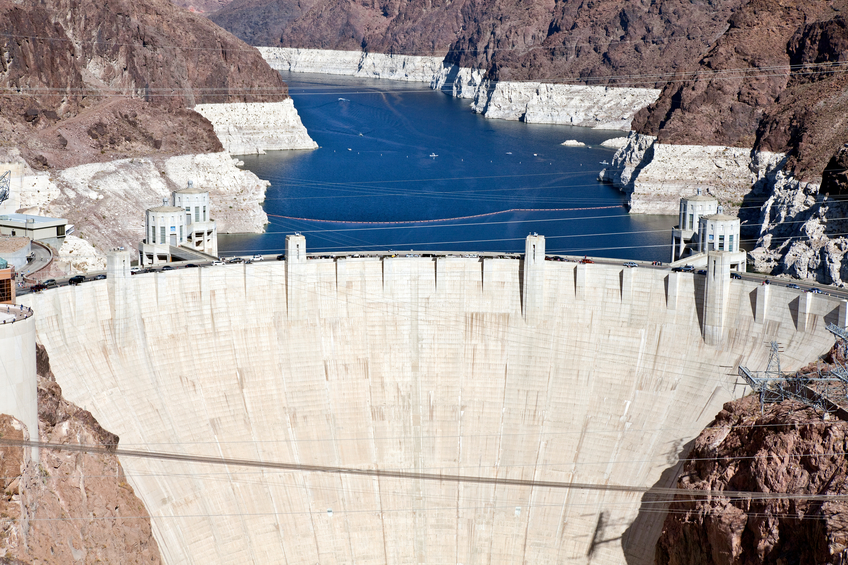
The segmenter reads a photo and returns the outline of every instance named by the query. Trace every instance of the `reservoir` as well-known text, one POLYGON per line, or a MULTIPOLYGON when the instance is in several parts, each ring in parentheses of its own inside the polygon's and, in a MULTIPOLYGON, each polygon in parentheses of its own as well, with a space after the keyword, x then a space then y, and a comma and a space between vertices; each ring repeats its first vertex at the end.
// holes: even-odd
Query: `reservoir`
POLYGON ((457 99, 419 83, 283 72, 283 77, 305 126, 320 148, 313 151, 273 151, 264 155, 240 157, 245 167, 270 182, 264 207, 270 218, 265 234, 219 236, 219 249, 222 255, 283 252, 285 235, 298 231, 306 236, 310 252, 382 250, 523 251, 525 236, 533 231, 545 236, 548 252, 645 260, 669 260, 670 230, 676 217, 628 215, 623 193, 596 180, 604 161, 611 161, 615 150, 600 146, 605 139, 623 136, 625 132, 487 119, 470 111, 468 100, 457 99), (565 140, 577 140, 586 146, 562 146, 565 140))

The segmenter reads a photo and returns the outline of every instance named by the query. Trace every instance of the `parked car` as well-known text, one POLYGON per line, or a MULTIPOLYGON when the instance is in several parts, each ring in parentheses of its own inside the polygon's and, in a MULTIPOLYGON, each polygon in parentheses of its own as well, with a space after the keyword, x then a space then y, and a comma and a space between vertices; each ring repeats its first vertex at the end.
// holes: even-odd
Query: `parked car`
POLYGON ((632 261, 628 261, 628 262, 623 263, 623 266, 630 268, 633 268, 638 267, 637 263, 632 261))
POLYGON ((103 280, 107 279, 107 275, 103 274, 99 274, 95 276, 94 276, 92 280, 103 280))
POLYGON ((681 268, 681 272, 683 272, 690 273, 695 271, 695 270, 694 266, 690 265, 686 265, 681 268))
POLYGON ((254 261, 263 261, 264 259, 265 258, 261 255, 257 254, 252 257, 253 262, 254 261))
POLYGON ((281 255, 277 255, 276 258, 277 261, 284 261, 285 259, 285 254, 279 254, 281 255))
POLYGON ((808 292, 818 294, 825 294, 824 292, 819 289, 815 288, 810 288, 808 291, 808 292))
POLYGON ((174 267, 170 265, 166 265, 161 268, 161 271, 170 271, 174 270, 174 267))
POLYGON ((739 280, 743 279, 742 278, 741 274, 735 272, 731 272, 731 279, 739 280))
POLYGON ((595 262, 587 257, 584 257, 580 262, 580 263, 585 264, 592 264, 595 262))
POLYGON ((701 275, 705 275, 707 274, 707 270, 705 269, 699 269, 696 274, 701 275))
POLYGON ((792 283, 786 285, 787 288, 798 289, 800 289, 799 285, 792 283))
POLYGON ((47 279, 41 282, 41 284, 46 288, 53 287, 57 286, 57 281, 54 279, 47 279))
POLYGON ((184 268, 198 268, 198 265, 191 263, 184 265, 184 268))
POLYGON ((227 263, 233 264, 236 263, 244 263, 244 259, 240 257, 234 257, 227 260, 227 263))
POLYGON ((75 286, 86 281, 85 277, 82 275, 72 276, 68 281, 69 286, 70 285, 74 285, 75 286))
POLYGON ((223 266, 225 263, 223 261, 217 260, 218 261, 214 261, 210 264, 213 266, 223 266))

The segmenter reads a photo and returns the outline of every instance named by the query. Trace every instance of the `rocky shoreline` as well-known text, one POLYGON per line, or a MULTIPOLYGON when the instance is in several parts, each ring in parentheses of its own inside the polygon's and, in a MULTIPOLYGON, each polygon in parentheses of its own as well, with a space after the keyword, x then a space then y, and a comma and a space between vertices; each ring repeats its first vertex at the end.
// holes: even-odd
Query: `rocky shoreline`
POLYGON ((537 81, 495 81, 486 79, 483 71, 449 64, 439 57, 431 57, 328 50, 266 47, 257 47, 264 58, 273 69, 295 72, 305 72, 428 83, 431 88, 450 93, 453 97, 471 99, 472 110, 488 118, 524 121, 530 123, 556 124, 628 131, 636 113, 655 101, 660 93, 658 89, 593 86, 546 83, 537 81))

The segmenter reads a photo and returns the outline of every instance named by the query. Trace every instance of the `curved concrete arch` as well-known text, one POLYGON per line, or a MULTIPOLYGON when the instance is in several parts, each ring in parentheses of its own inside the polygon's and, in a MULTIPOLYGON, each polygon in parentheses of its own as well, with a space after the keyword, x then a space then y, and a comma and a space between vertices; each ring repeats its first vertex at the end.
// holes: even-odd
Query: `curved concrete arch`
MULTIPOLYGON (((771 339, 783 343, 782 366, 796 369, 827 350, 834 340, 823 326, 843 308, 841 301, 772 286, 764 303, 759 285, 741 280, 720 287, 721 310, 704 309, 704 276, 649 269, 542 261, 525 273, 525 261, 491 258, 360 258, 301 260, 135 275, 113 268, 108 279, 24 297, 36 307, 38 339, 48 350, 54 375, 69 399, 90 411, 129 448, 304 464, 512 479, 651 487, 673 480, 672 468, 681 449, 712 419, 724 402, 743 393, 734 376, 737 364, 765 368, 771 339), (701 328, 708 317, 711 346, 701 328)), ((640 514, 640 493, 276 471, 136 459, 122 460, 128 479, 149 510, 166 563, 535 563, 650 563, 662 512, 640 514), (638 517, 639 532, 627 531, 638 517)))

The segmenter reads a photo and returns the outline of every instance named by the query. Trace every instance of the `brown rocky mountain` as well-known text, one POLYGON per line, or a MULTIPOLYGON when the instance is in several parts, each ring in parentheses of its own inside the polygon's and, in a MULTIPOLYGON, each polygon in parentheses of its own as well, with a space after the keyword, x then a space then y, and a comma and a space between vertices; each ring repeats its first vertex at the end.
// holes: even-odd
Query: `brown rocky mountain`
MULTIPOLYGON (((797 563, 844 564, 848 558, 848 501, 837 499, 775 498, 767 499, 717 494, 707 497, 685 495, 699 490, 822 495, 843 495, 848 471, 848 423, 833 416, 825 420, 822 414, 800 402, 790 400, 768 405, 762 413, 758 398, 752 395, 726 404, 716 418, 698 437, 678 481, 679 494, 671 505, 656 550, 655 563, 659 565, 797 563)), ((814 366, 805 370, 815 374, 814 366)))
POLYGON ((31 165, 61 167, 73 164, 161 152, 176 154, 221 150, 210 124, 194 112, 184 110, 197 103, 240 101, 277 101, 287 97, 286 87, 278 75, 265 64, 258 52, 205 19, 162 0, 57 0, 47 3, 30 0, 0 0, 0 133, 6 145, 18 145, 31 165))
POLYGON ((219 10, 231 2, 231 0, 175 0, 173 3, 178 6, 193 12, 204 14, 212 13, 219 10))
POLYGON ((508 80, 570 80, 606 84, 663 85, 666 81, 664 74, 693 66, 726 27, 728 18, 744 4, 745 0, 716 0, 711 2, 595 0, 571 0, 529 3, 512 0, 296 0, 235 0, 210 18, 249 43, 257 45, 367 51, 421 55, 447 55, 447 61, 464 66, 488 69, 490 77, 508 80))
POLYGON ((772 2, 768 0, 752 0, 730 18, 728 29, 701 59, 694 75, 665 85, 660 100, 637 115, 632 127, 641 133, 657 136, 660 142, 679 144, 725 145, 788 153, 787 170, 804 179, 819 178, 828 160, 848 138, 848 125, 840 118, 846 108, 841 94, 848 85, 848 78, 838 66, 848 55, 844 21, 848 3, 822 0, 807 2, 772 2))
MULTIPOLYGON (((23 448, 0 445, 0 563, 27 565, 34 563, 96 563, 157 564, 161 562, 158 546, 153 536, 149 516, 144 506, 127 483, 120 463, 115 455, 86 454, 69 451, 42 450, 39 463, 26 463, 23 448)), ((39 347, 38 370, 39 434, 40 442, 117 447, 118 437, 103 429, 88 411, 83 410, 63 399, 60 386, 53 382, 45 352, 39 347)), ((0 415, 0 437, 13 440, 24 440, 22 424, 8 415, 0 415)))
POLYGON ((635 131, 657 136, 662 143, 738 146, 790 153, 787 170, 804 179, 818 179, 827 161, 848 138, 844 119, 845 103, 841 94, 848 83, 841 66, 846 58, 846 0, 723 0, 701 1, 661 0, 557 0, 529 3, 512 0, 236 0, 210 17, 251 44, 443 56, 452 64, 485 69, 489 78, 508 80, 535 80, 664 88, 659 101, 639 114, 633 124, 635 131))

